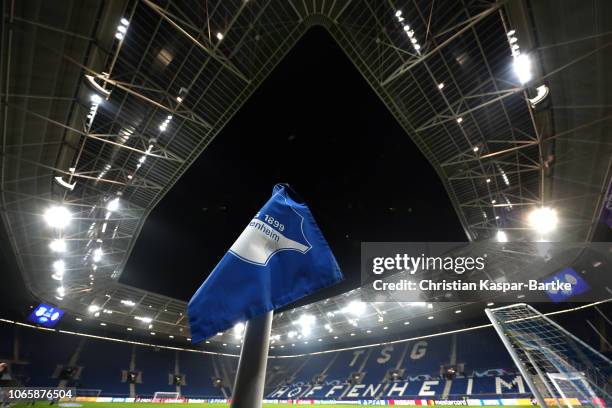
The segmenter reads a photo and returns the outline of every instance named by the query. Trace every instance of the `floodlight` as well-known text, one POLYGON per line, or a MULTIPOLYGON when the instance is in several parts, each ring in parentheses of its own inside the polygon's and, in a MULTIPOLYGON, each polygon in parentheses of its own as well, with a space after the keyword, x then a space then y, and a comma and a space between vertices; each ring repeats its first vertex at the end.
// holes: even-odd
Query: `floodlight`
POLYGON ((98 312, 100 309, 100 307, 96 305, 93 305, 93 304, 88 307, 88 311, 92 313, 98 312))
POLYGON ((97 94, 92 94, 90 97, 91 102, 95 104, 99 104, 102 103, 102 98, 97 94))
POLYGON ((223 40, 224 36, 221 32, 217 32, 216 37, 219 41, 223 40))
POLYGON ((136 303, 130 300, 121 300, 120 303, 124 305, 129 306, 131 307, 136 305, 136 303))
POLYGON ((506 233, 502 230, 498 230, 496 236, 498 242, 508 242, 508 238, 506 233))
POLYGON ((52 227, 61 228, 65 227, 69 224, 72 217, 71 213, 63 206, 55 206, 46 210, 44 217, 48 225, 52 227))
POLYGON ((98 248, 94 250, 93 255, 93 261, 95 262, 99 262, 101 259, 103 254, 102 249, 103 248, 98 248))
POLYGON ((245 324, 241 322, 240 322, 236 324, 233 329, 234 333, 234 336, 239 339, 241 338, 243 333, 245 329, 245 324))
POLYGON ((119 206, 119 198, 116 198, 108 202, 107 206, 107 210, 113 212, 118 210, 119 206))
POLYGON ((531 64, 531 60, 526 54, 522 54, 514 58, 513 69, 518 78, 520 83, 524 84, 528 82, 532 79, 531 64))
POLYGON ((535 97, 533 98, 528 99, 532 107, 534 107, 541 102, 548 96, 549 92, 549 88, 545 85, 540 86, 536 88, 537 93, 535 97))
POLYGON ((395 14, 396 17, 400 17, 402 15, 402 11, 401 10, 397 10, 395 14))
POLYGON ((65 240, 61 239, 54 239, 49 245, 50 249, 54 252, 62 253, 66 251, 66 244, 65 240))
POLYGON ((528 221, 531 227, 540 233, 547 233, 552 231, 556 228, 558 221, 556 210, 548 207, 542 207, 534 209, 528 216, 528 221))
POLYGON ((60 176, 55 176, 54 179, 58 184, 67 189, 72 191, 76 185, 76 181, 71 184, 63 180, 64 179, 60 176))
POLYGON ((349 313, 356 316, 360 316, 365 312, 366 308, 366 304, 362 302, 358 301, 351 301, 349 304, 342 309, 342 312, 347 313, 349 313))
POLYGON ((129 26, 129 21, 125 18, 121 18, 120 23, 125 26, 129 26))
POLYGON ((312 326, 313 326, 316 320, 316 319, 313 315, 303 314, 296 322, 296 324, 300 326, 301 330, 301 334, 304 336, 308 336, 312 330, 312 326))
POLYGON ((65 264, 63 260, 56 260, 53 264, 53 268, 57 275, 62 276, 65 270, 65 264))

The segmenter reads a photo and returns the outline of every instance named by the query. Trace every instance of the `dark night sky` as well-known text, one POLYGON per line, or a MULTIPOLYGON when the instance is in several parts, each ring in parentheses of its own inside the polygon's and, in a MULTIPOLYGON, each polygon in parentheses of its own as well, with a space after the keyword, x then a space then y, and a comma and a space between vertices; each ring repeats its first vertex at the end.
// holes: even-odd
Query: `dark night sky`
POLYGON ((307 202, 337 258, 346 278, 345 283, 316 295, 318 299, 358 286, 360 243, 364 241, 464 241, 465 236, 447 195, 435 172, 353 65, 323 28, 310 30, 216 138, 149 216, 121 279, 125 283, 187 301, 265 201, 269 198, 273 184, 287 181, 307 202))

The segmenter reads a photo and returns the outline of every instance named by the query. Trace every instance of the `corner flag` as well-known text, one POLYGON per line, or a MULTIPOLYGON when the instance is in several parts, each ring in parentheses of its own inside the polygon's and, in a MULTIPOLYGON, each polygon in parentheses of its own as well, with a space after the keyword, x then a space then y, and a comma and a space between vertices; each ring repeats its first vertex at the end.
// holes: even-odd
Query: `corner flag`
POLYGON ((279 308, 323 288, 341 281, 343 277, 336 260, 308 208, 287 185, 277 184, 273 190, 272 196, 254 217, 189 302, 188 311, 192 342, 197 343, 229 328, 238 322, 249 320, 254 317, 279 308))

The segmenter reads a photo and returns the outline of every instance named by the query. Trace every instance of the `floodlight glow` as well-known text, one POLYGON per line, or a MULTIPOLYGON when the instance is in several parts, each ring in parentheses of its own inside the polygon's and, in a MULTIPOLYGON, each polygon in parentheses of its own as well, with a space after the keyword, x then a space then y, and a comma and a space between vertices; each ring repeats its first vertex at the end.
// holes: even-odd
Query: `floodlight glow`
POLYGON ((127 26, 125 27, 129 26, 129 21, 125 18, 121 18, 120 23, 125 26, 127 26))
POLYGON ((524 84, 528 82, 532 79, 531 64, 531 60, 526 54, 522 54, 514 58, 513 67, 514 71, 518 78, 520 83, 524 84))
POLYGON ((66 242, 62 239, 54 239, 49 245, 50 249, 54 252, 62 253, 66 251, 66 242))
POLYGON ((118 210, 119 206, 119 198, 116 198, 108 202, 107 206, 107 210, 113 212, 118 210))
POLYGON ((46 210, 44 216, 45 220, 49 226, 59 228, 64 228, 69 224, 72 217, 71 213, 63 206, 55 206, 46 210))
POLYGON ((233 329, 234 333, 234 337, 235 337, 238 339, 240 339, 245 329, 245 324, 241 322, 240 322, 236 324, 233 329))
POLYGON ((59 286, 61 287, 58 287, 57 292, 60 297, 64 297, 65 295, 65 288, 63 286, 59 286))
POLYGON ((102 98, 97 94, 92 94, 90 97, 91 102, 95 104, 99 104, 102 103, 102 98))
POLYGON ((395 14, 396 17, 400 17, 402 15, 402 11, 401 10, 397 10, 395 14))
POLYGON ((65 268, 65 264, 63 260, 58 260, 53 263, 53 268, 56 273, 58 276, 62 276, 64 274, 65 268))
POLYGON ((351 301, 347 306, 342 309, 342 312, 347 313, 349 313, 356 316, 360 316, 365 312, 366 308, 366 304, 362 302, 358 301, 351 301))
POLYGON ((224 36, 221 32, 219 32, 216 34, 216 38, 220 41, 223 40, 224 36))
POLYGON ((98 312, 100 309, 100 307, 96 305, 93 305, 93 304, 88 307, 88 311, 92 313, 98 312))
POLYGON ((131 307, 136 305, 136 303, 130 300, 121 300, 120 303, 124 305, 129 306, 131 307))
POLYGON ((535 230, 540 233, 547 233, 552 231, 556 228, 558 221, 556 210, 548 207, 535 208, 529 215, 528 218, 529 225, 535 230))
POLYGON ((308 336, 311 332, 316 319, 313 315, 303 314, 296 322, 296 324, 300 326, 301 330, 301 334, 304 336, 308 336))
POLYGON ((148 317, 145 317, 135 316, 134 319, 137 320, 141 321, 145 323, 150 323, 152 322, 152 318, 148 317))
POLYGON ((500 242, 508 242, 508 238, 506 233, 502 230, 498 230, 496 236, 497 241, 500 242))
POLYGON ((103 254, 102 249, 103 248, 98 248, 94 250, 93 255, 93 262, 99 262, 101 259, 103 254))

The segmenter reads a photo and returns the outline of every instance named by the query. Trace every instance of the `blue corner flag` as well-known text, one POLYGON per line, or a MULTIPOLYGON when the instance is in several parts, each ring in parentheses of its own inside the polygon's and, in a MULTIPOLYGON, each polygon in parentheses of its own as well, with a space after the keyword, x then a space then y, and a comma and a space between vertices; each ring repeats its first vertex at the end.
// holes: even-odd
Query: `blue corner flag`
POLYGON ((287 185, 278 184, 274 187, 272 196, 250 222, 189 302, 188 311, 192 342, 196 343, 228 329, 237 323, 284 306, 316 291, 341 281, 343 277, 336 260, 308 208, 287 185))

